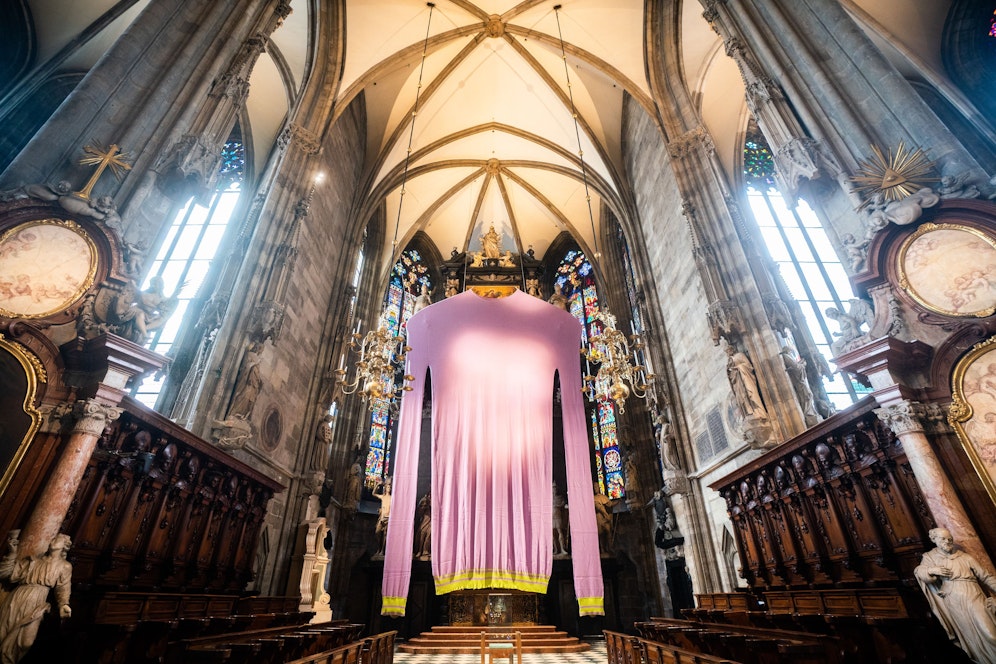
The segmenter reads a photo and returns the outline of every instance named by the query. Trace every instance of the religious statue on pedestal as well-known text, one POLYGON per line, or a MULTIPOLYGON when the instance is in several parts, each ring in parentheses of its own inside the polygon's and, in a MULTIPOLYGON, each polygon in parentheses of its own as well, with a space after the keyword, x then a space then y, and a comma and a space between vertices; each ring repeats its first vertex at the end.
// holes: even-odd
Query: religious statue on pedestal
POLYGON ((980 664, 996 664, 996 601, 984 592, 982 586, 996 594, 996 578, 968 553, 956 550, 951 533, 942 527, 929 530, 929 536, 937 547, 925 553, 920 564, 913 571, 926 597, 931 609, 946 631, 952 642, 967 653, 972 660, 980 664))
POLYGON ((377 558, 383 558, 385 551, 387 526, 389 521, 392 500, 391 493, 391 479, 388 478, 373 491, 373 496, 378 499, 381 503, 378 520, 375 527, 375 532, 378 542, 378 550, 374 557, 377 558))

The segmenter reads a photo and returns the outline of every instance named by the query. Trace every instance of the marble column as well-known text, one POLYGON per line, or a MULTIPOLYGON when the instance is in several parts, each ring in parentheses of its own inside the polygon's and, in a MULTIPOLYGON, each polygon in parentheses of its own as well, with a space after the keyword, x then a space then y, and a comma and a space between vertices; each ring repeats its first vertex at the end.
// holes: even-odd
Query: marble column
POLYGON ((77 418, 69 438, 27 522, 21 532, 19 554, 24 557, 38 556, 45 553, 51 540, 58 534, 91 456, 105 427, 117 419, 121 412, 120 408, 106 405, 94 398, 77 404, 74 414, 77 418))
POLYGON ((915 478, 922 489, 924 497, 938 526, 949 530, 958 545, 974 557, 984 566, 992 572, 995 568, 963 506, 950 479, 940 463, 925 434, 925 420, 928 414, 925 405, 913 401, 903 400, 875 410, 876 415, 895 433, 902 443, 915 478))

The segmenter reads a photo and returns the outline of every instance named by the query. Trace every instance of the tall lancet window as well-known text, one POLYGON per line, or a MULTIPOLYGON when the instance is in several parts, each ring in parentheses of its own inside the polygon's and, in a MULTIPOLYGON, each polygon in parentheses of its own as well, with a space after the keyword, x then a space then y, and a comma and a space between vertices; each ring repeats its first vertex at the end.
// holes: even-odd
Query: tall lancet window
MULTIPOLYGON (((154 333, 149 347, 155 352, 168 356, 184 327, 194 323, 187 315, 190 303, 199 294, 208 275, 209 269, 222 244, 223 239, 242 192, 245 175, 245 148, 240 127, 236 124, 223 148, 217 184, 206 205, 193 198, 176 215, 160 247, 142 288, 147 288, 152 278, 158 276, 164 280, 164 292, 168 294, 179 292, 177 308, 165 325, 154 333)), ((149 377, 134 390, 134 398, 154 408, 164 383, 164 377, 149 377)))
MULTIPOLYGON (((415 300, 423 285, 431 291, 432 287, 428 269, 417 249, 407 249, 393 266, 383 308, 389 332, 394 335, 406 336, 406 323, 412 314, 415 300)), ((366 462, 365 475, 367 485, 373 489, 390 472, 391 452, 394 424, 392 402, 385 398, 376 398, 371 400, 370 408, 371 412, 369 450, 366 462)), ((386 392, 391 392, 394 384, 403 378, 403 367, 398 367, 396 374, 385 378, 386 392)))
MULTIPOLYGON (((799 303, 808 328, 819 351, 829 363, 832 358, 831 345, 835 338, 825 314, 828 307, 847 312, 849 300, 854 297, 847 274, 816 214, 805 200, 800 199, 795 208, 790 208, 776 187, 774 164, 769 146, 756 124, 752 120, 746 137, 743 156, 743 170, 749 204, 768 252, 794 299, 799 303)), ((825 392, 836 408, 844 408, 856 401, 865 389, 845 376, 836 373, 831 379, 824 378, 825 392)))
MULTIPOLYGON (((569 310, 582 324, 582 342, 586 344, 589 339, 601 331, 600 323, 595 318, 599 310, 599 299, 592 266, 582 251, 569 250, 558 266, 555 279, 569 303, 569 310)), ((623 465, 618 443, 615 406, 610 399, 604 398, 596 401, 590 413, 596 468, 600 492, 611 498, 621 498, 625 496, 623 465)), ((591 373, 591 367, 583 367, 584 372, 591 373)))

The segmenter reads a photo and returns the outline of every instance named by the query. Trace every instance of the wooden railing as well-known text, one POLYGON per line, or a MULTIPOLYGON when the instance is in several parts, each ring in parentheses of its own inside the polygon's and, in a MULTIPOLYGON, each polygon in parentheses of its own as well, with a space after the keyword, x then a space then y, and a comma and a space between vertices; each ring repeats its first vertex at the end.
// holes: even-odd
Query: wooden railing
POLYGON ((103 432, 62 527, 73 539, 74 585, 86 587, 112 586, 120 590, 151 588, 161 591, 197 588, 216 593, 241 593, 252 578, 253 557, 269 499, 283 486, 128 398, 122 416, 103 432))
POLYGON ((741 575, 755 588, 797 588, 836 584, 877 584, 909 580, 926 546, 926 534, 935 524, 898 439, 876 418, 874 401, 870 396, 847 411, 834 416, 709 486, 724 496, 733 525, 741 566, 741 575))

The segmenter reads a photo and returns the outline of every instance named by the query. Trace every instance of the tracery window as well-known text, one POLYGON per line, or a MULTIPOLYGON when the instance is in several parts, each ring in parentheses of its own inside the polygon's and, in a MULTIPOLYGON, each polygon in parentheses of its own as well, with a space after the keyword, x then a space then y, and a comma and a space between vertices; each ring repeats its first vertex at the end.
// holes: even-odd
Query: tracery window
MULTIPOLYGON (((592 266, 583 252, 575 249, 568 251, 557 268, 555 282, 569 302, 569 311, 582 323, 582 343, 587 344, 588 340, 601 332, 601 325, 595 317, 599 311, 599 300, 592 266)), ((590 420, 592 430, 596 470, 600 492, 613 499, 625 497, 624 478, 616 425, 616 409, 611 400, 604 398, 597 401, 591 411, 590 420)), ((589 375, 592 369, 586 366, 585 370, 589 375)))
MULTIPOLYGON (((847 274, 816 214, 804 200, 800 199, 795 209, 790 209, 776 187, 774 176, 775 169, 770 148, 756 124, 752 121, 745 140, 743 155, 743 170, 749 204, 761 236, 770 256, 779 269, 781 277, 800 306, 808 328, 818 349, 827 361, 832 359, 830 348, 834 338, 824 312, 832 307, 844 312, 848 309, 847 302, 854 297, 847 274)), ((836 408, 846 408, 867 391, 848 377, 838 374, 823 381, 827 396, 836 408)))
POLYGON ((996 38, 996 11, 995 9, 993 15, 990 20, 990 25, 988 35, 992 37, 996 38))
MULTIPOLYGON (((159 276, 164 279, 164 292, 168 294, 179 292, 177 308, 164 326, 156 331, 148 347, 156 353, 168 355, 184 327, 194 322, 186 320, 190 303, 198 294, 208 274, 209 269, 221 245, 233 213, 238 205, 245 176, 245 149, 240 128, 236 124, 222 150, 217 185, 206 207, 193 198, 178 212, 160 247, 142 288, 147 288, 152 277, 159 276)), ((153 376, 146 379, 133 391, 133 397, 154 409, 166 378, 153 376)))
MULTIPOLYGON (((415 300, 423 285, 431 291, 432 285, 428 269, 417 249, 406 249, 392 269, 383 309, 389 332, 394 335, 406 336, 406 324, 413 312, 415 300)), ((394 404, 387 398, 371 399, 370 407, 371 413, 369 447, 365 469, 366 486, 373 488, 390 473, 391 445, 394 431, 394 404)), ((403 367, 398 367, 395 375, 385 377, 385 392, 390 393, 395 382, 403 379, 403 367)))

